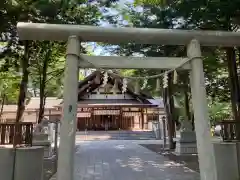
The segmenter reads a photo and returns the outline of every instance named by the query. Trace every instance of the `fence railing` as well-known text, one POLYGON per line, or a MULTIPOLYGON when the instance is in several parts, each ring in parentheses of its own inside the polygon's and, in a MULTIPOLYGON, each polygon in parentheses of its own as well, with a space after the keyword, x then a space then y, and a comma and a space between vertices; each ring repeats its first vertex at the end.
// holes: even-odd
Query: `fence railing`
POLYGON ((240 123, 239 121, 231 120, 225 120, 220 123, 221 127, 221 134, 223 141, 240 141, 240 123))
POLYGON ((18 131, 17 137, 15 140, 17 139, 17 144, 20 145, 32 146, 33 128, 33 123, 25 122, 19 122, 18 124, 12 123, 0 123, 0 145, 10 145, 14 143, 14 133, 16 129, 17 128, 18 128, 17 133, 18 131))

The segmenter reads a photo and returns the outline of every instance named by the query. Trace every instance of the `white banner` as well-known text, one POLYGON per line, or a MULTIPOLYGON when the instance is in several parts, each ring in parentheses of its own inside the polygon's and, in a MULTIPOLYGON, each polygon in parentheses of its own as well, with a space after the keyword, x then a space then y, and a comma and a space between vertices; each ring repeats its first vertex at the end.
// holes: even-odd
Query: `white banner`
POLYGON ((141 113, 139 112, 123 112, 123 116, 141 116, 141 113))
POLYGON ((118 110, 94 110, 94 115, 119 115, 120 113, 120 111, 118 110))
POLYGON ((91 113, 77 113, 77 117, 91 117, 91 113))

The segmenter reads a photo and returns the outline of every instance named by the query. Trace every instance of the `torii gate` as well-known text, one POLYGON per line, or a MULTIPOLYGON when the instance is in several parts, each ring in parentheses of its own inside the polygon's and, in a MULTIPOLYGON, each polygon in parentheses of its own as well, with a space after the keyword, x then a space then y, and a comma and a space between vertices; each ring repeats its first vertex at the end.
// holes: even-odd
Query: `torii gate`
POLYGON ((116 44, 130 42, 141 44, 153 44, 176 45, 187 45, 187 58, 193 59, 181 68, 190 70, 190 80, 193 106, 194 110, 195 123, 199 161, 201 180, 216 180, 216 176, 214 168, 213 150, 213 146, 211 142, 210 127, 208 119, 206 94, 204 78, 203 65, 201 55, 200 44, 204 46, 240 46, 240 33, 234 32, 206 31, 181 30, 136 28, 108 28, 91 26, 73 25, 40 24, 38 23, 18 23, 17 27, 19 36, 21 40, 42 40, 67 41, 66 62, 66 66, 64 82, 64 110, 60 136, 60 141, 57 176, 58 180, 73 180, 75 140, 77 102, 78 78, 79 67, 84 68, 94 68, 92 64, 102 68, 132 68, 167 69, 176 68, 178 64, 184 61, 184 58, 158 57, 151 57, 147 58, 143 57, 97 57, 80 55, 80 42, 102 42, 116 44))

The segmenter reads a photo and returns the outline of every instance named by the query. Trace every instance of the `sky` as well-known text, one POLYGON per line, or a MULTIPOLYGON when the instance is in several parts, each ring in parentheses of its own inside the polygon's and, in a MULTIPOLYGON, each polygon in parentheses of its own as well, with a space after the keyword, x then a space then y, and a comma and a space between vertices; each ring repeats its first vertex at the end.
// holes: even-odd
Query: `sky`
MULTIPOLYGON (((111 53, 106 50, 101 46, 97 45, 97 43, 88 43, 88 45, 87 45, 90 51, 93 51, 94 56, 95 55, 108 56, 112 55, 111 53)), ((128 22, 120 15, 118 10, 112 8, 108 8, 108 12, 105 12, 104 15, 118 15, 118 20, 127 25, 128 22)), ((119 9, 125 9, 127 8, 126 4, 133 5, 134 0, 120 0, 117 4, 119 9)), ((113 25, 106 21, 100 20, 100 21, 99 25, 105 27, 112 27, 113 25)), ((134 7, 135 10, 141 12, 142 10, 142 8, 140 7, 134 7)), ((102 11, 103 13, 103 8, 102 11)), ((114 47, 113 45, 112 47, 114 47)))
MULTIPOLYGON (((85 47, 87 47, 88 51, 92 53, 93 55, 98 56, 109 56, 114 55, 107 51, 106 49, 94 42, 90 42, 85 44, 85 47)), ((125 9, 127 8, 126 4, 131 5, 136 11, 141 12, 142 10, 143 9, 139 6, 137 7, 133 7, 133 4, 134 0, 121 0, 117 3, 118 5, 118 9, 125 9)), ((120 15, 118 10, 111 8, 113 9, 110 8, 109 7, 107 12, 103 12, 103 9, 100 10, 105 14, 103 15, 113 15, 117 16, 118 14, 118 20, 122 22, 120 23, 125 23, 127 26, 127 21, 125 21, 123 17, 120 15)), ((87 76, 92 73, 93 70, 94 72, 94 69, 81 69, 80 72, 82 75, 87 76)), ((113 25, 106 21, 101 20, 99 24, 100 26, 105 27, 112 27, 113 25)), ((113 48, 114 48, 114 46, 110 46, 113 48)))
MULTIPOLYGON (((96 55, 107 56, 113 55, 104 48, 96 43, 92 42, 88 43, 81 44, 86 47, 87 47, 88 51, 92 54, 98 56, 96 55)), ((103 9, 99 9, 103 12, 104 15, 118 15, 118 18, 119 22, 120 22, 127 25, 128 22, 123 19, 125 18, 120 15, 118 10, 113 8, 108 8, 106 13, 103 9)), ((117 2, 117 7, 119 10, 128 8, 127 7, 126 4, 133 6, 133 4, 134 0, 119 0, 118 4, 117 2)), ((109 27, 113 26, 113 25, 106 21, 100 20, 100 21, 99 25, 105 27, 109 27)), ((133 8, 137 11, 142 11, 142 8, 140 7, 135 7, 133 8)), ((0 44, 0 51, 3 50, 2 46, 4 45, 0 44)), ((113 48, 114 48, 114 46, 110 46, 113 48)))
MULTIPOLYGON (((113 55, 104 48, 96 43, 94 42, 89 42, 91 43, 86 43, 85 45, 93 55, 98 56, 108 56, 113 55)), ((111 8, 106 9, 109 10, 106 12, 102 10, 104 9, 101 9, 104 15, 113 15, 117 16, 118 14, 118 20, 122 22, 124 22, 124 18, 120 15, 118 10, 111 8)), ((133 4, 134 0, 121 0, 117 3, 118 5, 118 9, 123 9, 127 8, 126 4, 133 4)), ((80 69, 80 73, 85 77, 91 74, 94 69, 80 69)), ((100 20, 100 21, 99 25, 103 27, 112 27, 113 25, 106 21, 100 20)), ((136 9, 137 11, 141 11, 141 8, 137 7, 136 9)), ((127 20, 125 23, 127 24, 127 20)), ((114 46, 110 46, 113 47, 114 49, 114 46)))

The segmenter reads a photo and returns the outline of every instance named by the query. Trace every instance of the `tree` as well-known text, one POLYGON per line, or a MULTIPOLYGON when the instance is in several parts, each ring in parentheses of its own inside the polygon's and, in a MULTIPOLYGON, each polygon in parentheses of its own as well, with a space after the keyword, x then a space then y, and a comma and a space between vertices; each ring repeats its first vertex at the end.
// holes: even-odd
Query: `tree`
POLYGON ((31 77, 30 79, 31 83, 34 88, 34 95, 37 96, 39 95, 40 98, 38 119, 38 123, 40 123, 44 116, 45 102, 46 98, 49 94, 54 96, 59 95, 59 92, 61 88, 61 80, 63 77, 64 65, 63 54, 64 50, 60 51, 61 50, 63 45, 55 43, 44 42, 40 42, 35 45, 36 49, 32 55, 32 63, 30 69, 31 73, 31 77), (39 91, 39 94, 36 92, 39 91), (58 81, 59 83, 55 82, 58 81))
MULTIPOLYGON (((153 1, 146 0, 142 1, 136 1, 136 3, 141 3, 146 6, 159 4, 162 8, 165 7, 173 9, 175 13, 175 19, 181 19, 178 25, 182 26, 186 29, 216 30, 235 31, 239 28, 239 12, 238 8, 240 4, 240 2, 236 0, 232 1, 215 1, 211 0, 205 1, 184 0, 178 1, 172 0, 160 1, 153 1), (225 7, 228 6, 228 8, 225 7)), ((224 58, 227 63, 228 70, 229 76, 228 74, 229 79, 227 84, 230 86, 231 97, 232 109, 235 119, 238 119, 239 117, 240 102, 239 81, 237 73, 237 68, 240 66, 237 63, 237 48, 215 48, 215 50, 220 50, 221 54, 225 54, 224 58)), ((219 58, 216 55, 215 58, 219 58)), ((226 83, 226 78, 224 80, 226 83)))
MULTIPOLYGON (((18 106, 17 112, 16 115, 16 122, 18 123, 22 119, 23 113, 25 109, 25 103, 27 92, 28 77, 29 71, 28 69, 29 65, 29 53, 30 55, 29 46, 29 42, 27 41, 25 41, 24 48, 24 54, 21 60, 22 60, 22 79, 20 85, 18 100, 17 104, 18 106)), ((17 130, 18 131, 19 131, 18 127, 17 130)))
MULTIPOLYGON (((0 59, 5 59, 5 62, 1 70, 5 72, 14 65, 16 71, 22 70, 22 81, 20 87, 17 117, 17 121, 20 121, 22 115, 24 110, 25 100, 28 89, 34 89, 35 96, 39 90, 40 98, 40 108, 39 121, 41 121, 42 116, 42 112, 44 112, 44 98, 49 94, 54 95, 59 93, 61 85, 61 79, 63 70, 63 66, 59 67, 58 59, 65 53, 65 43, 52 43, 50 47, 45 46, 50 42, 41 43, 29 42, 27 46, 20 42, 19 42, 16 31, 16 24, 20 21, 26 21, 46 23, 80 24, 97 25, 102 15, 99 9, 99 6, 106 6, 98 1, 94 1, 89 3, 85 1, 80 2, 76 0, 72 1, 63 1, 65 0, 58 1, 42 0, 38 1, 28 0, 26 1, 16 0, 14 1, 4 1, 3 5, 0 9, 0 15, 3 21, 0 26, 1 40, 7 43, 5 44, 1 53, 0 59), (38 74, 40 78, 34 79, 30 78, 30 87, 27 88, 28 82, 28 74, 37 74, 33 72, 37 67, 29 67, 29 60, 31 60, 31 65, 35 58, 36 53, 40 48, 42 54, 38 57, 42 60, 38 67, 42 72, 38 74), (21 64, 17 60, 22 59, 21 64), (35 46, 39 44, 39 48, 35 46), (56 93, 53 91, 59 91, 56 93), (45 89, 49 87, 49 89, 45 89)), ((85 51, 83 47, 81 51, 85 51)))
POLYGON ((212 125, 216 125, 217 124, 223 120, 225 119, 229 119, 231 116, 231 112, 229 103, 225 102, 220 102, 222 103, 211 101, 209 103, 209 109, 208 107, 209 111, 208 111, 209 113, 209 117, 212 125))
POLYGON ((16 103, 17 95, 18 84, 20 79, 20 76, 18 75, 13 71, 8 71, 6 72, 0 72, 0 78, 1 76, 0 83, 0 103, 1 101, 0 110, 0 120, 1 120, 4 104, 12 104, 16 103))

